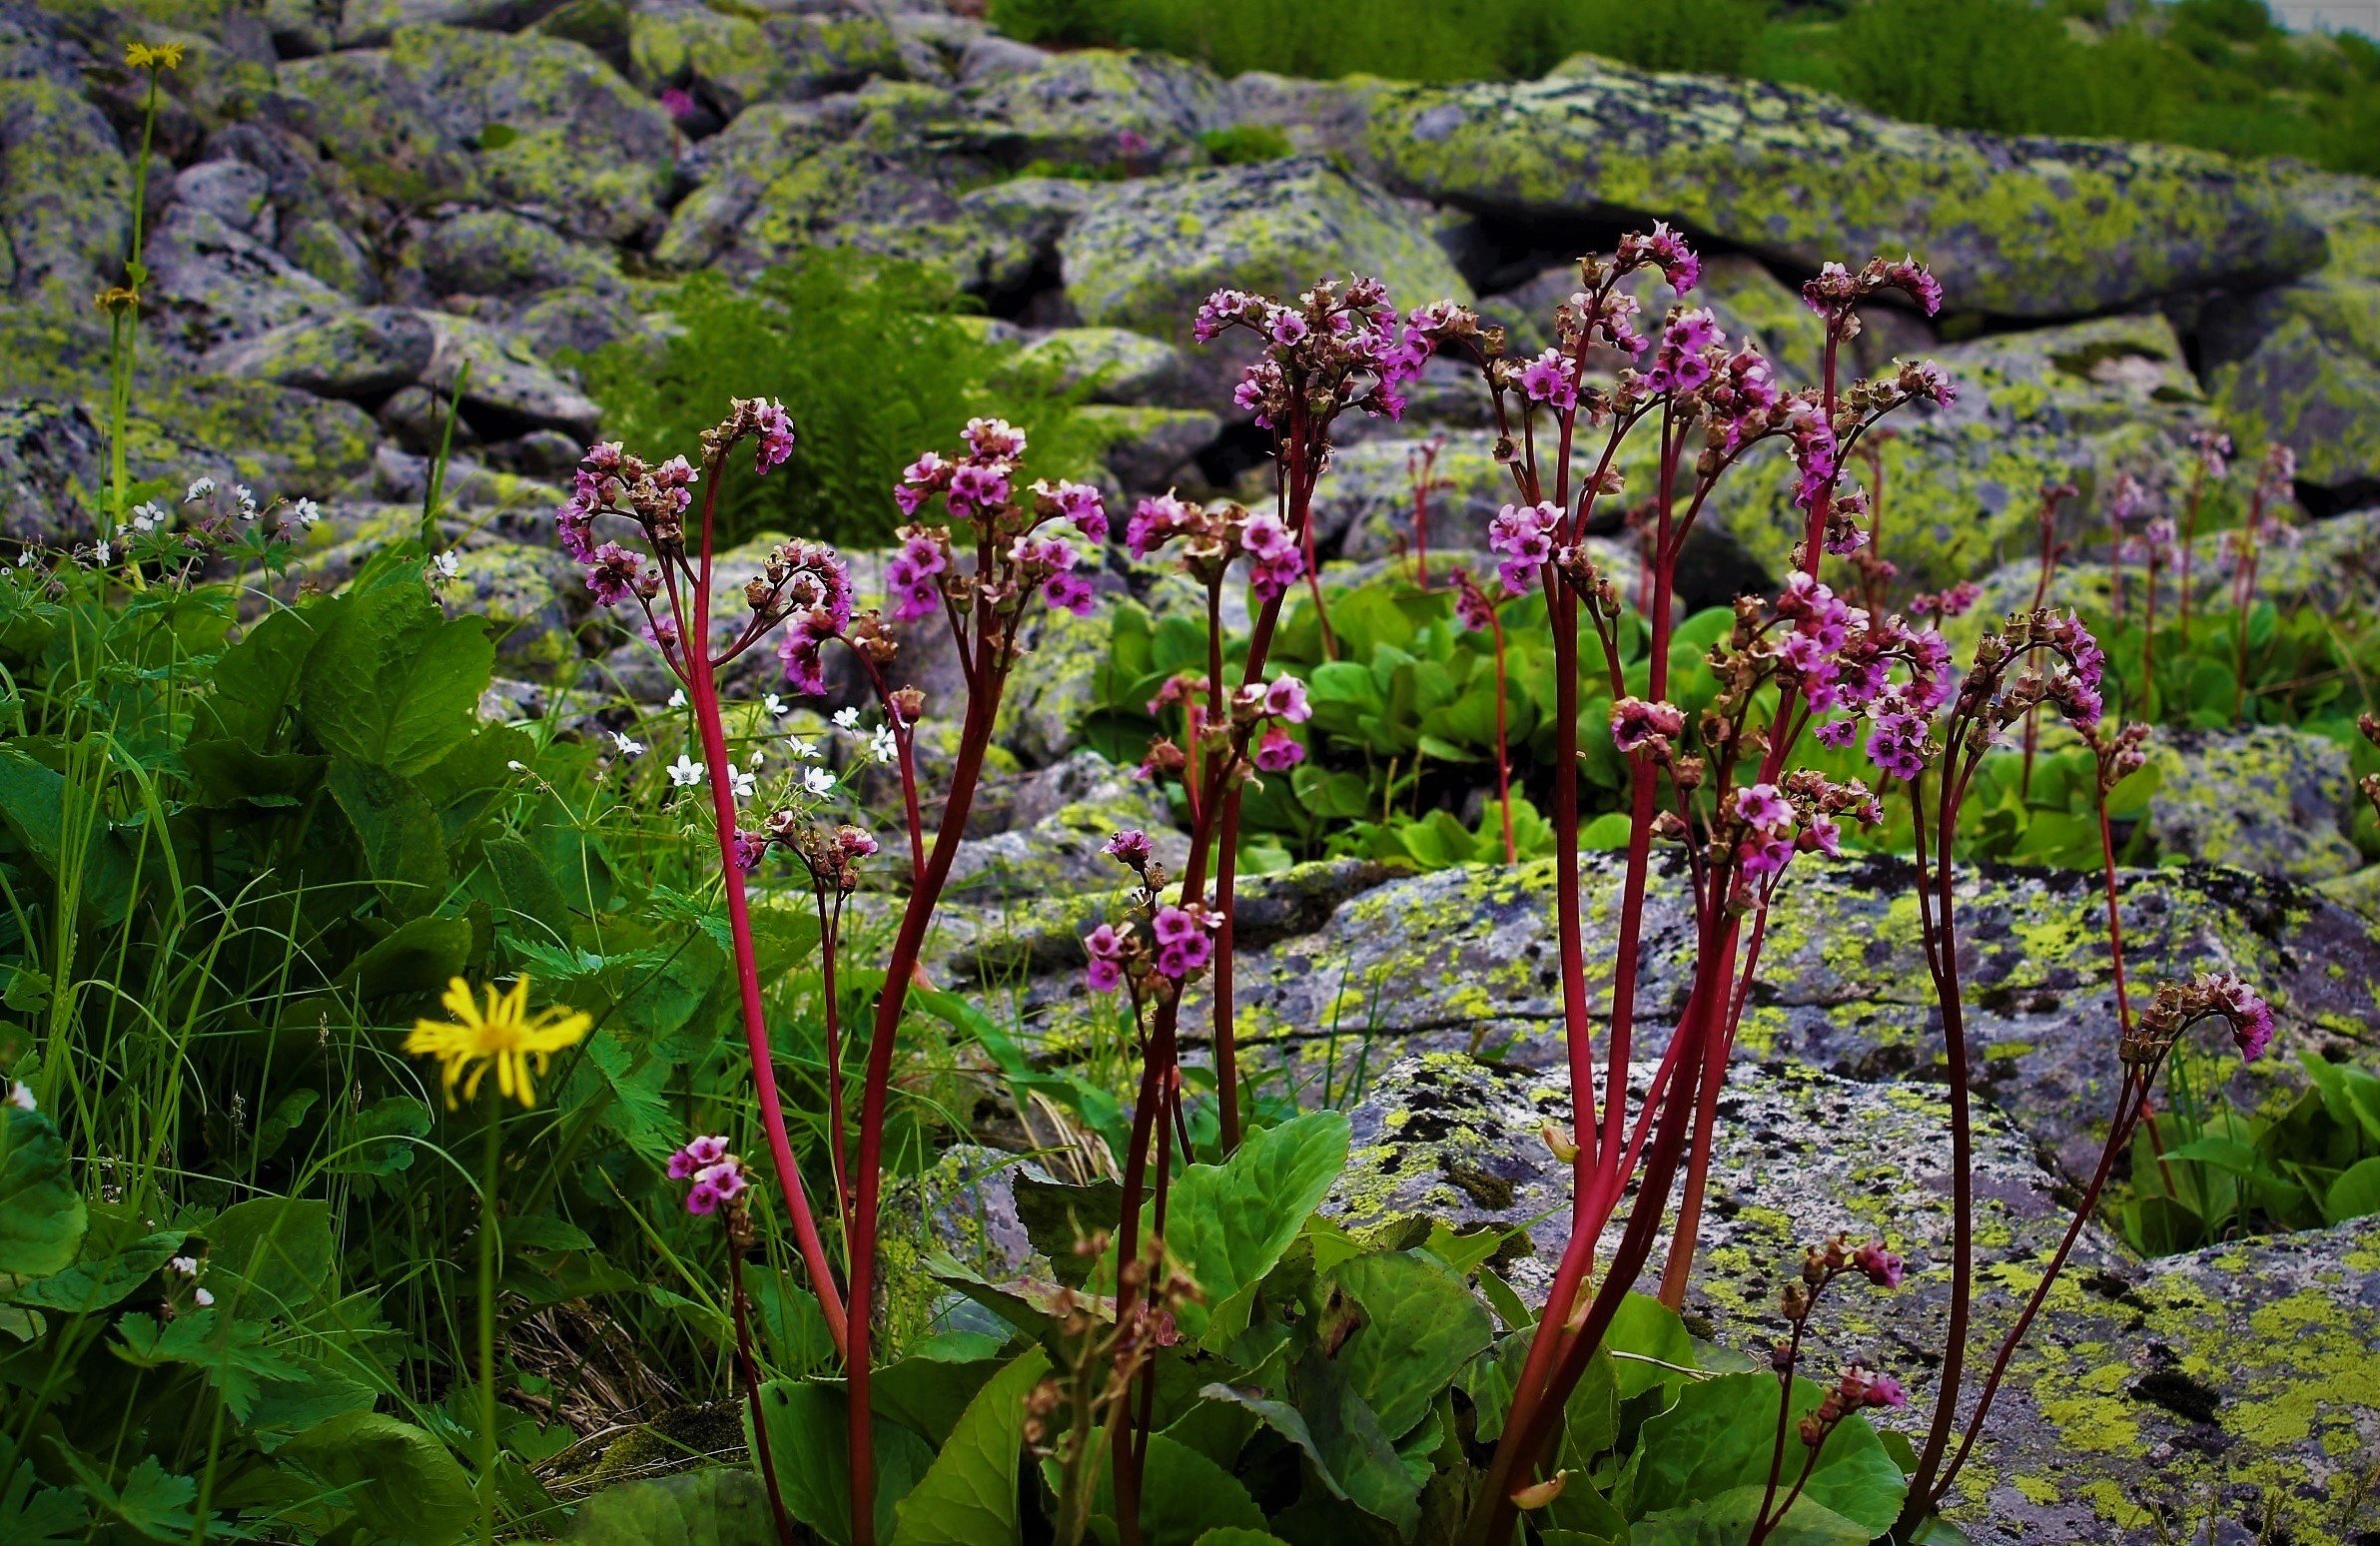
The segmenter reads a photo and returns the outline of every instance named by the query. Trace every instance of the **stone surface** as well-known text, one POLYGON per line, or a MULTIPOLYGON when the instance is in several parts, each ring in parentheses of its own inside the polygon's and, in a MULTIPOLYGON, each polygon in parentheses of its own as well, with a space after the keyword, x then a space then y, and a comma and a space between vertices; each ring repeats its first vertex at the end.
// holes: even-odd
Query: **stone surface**
MULTIPOLYGON (((1457 868, 1392 881, 1345 901, 1311 932, 1244 954, 1237 970, 1238 1040, 1253 1056, 1311 1077, 1360 1056, 1375 1070, 1407 1051, 1469 1048, 1529 1068, 1553 1067, 1563 1057, 1549 863, 1457 868)), ((2113 992, 2096 878, 2084 872, 1962 866, 1959 913, 1972 1074, 2001 1111, 2073 1176, 2094 1164, 2117 1074, 2113 992)), ((2198 1050, 2210 1078, 2249 1102, 2292 1080, 2295 1056, 2308 1051, 2380 1065, 2380 935, 2362 918, 2308 888, 2237 871, 2190 866, 2123 872, 2125 955, 2134 992, 2199 971, 2235 969, 2274 1003, 2281 1030, 2268 1061, 2244 1072, 2212 1041, 2198 1050)), ((1822 862, 1804 855, 1780 892, 1736 1051, 1746 1061, 1791 1060, 1856 1080, 1941 1079, 1943 1054, 1909 863, 1881 856, 1822 862)), ((1655 1057, 1684 1007, 1695 940, 1682 875, 1663 869, 1650 886, 1639 985, 1637 1051, 1655 1057)), ((1616 853, 1589 853, 1582 883, 1590 1003, 1607 1003, 1621 864, 1616 853)), ((1035 993, 1049 1008, 1042 1032, 1062 1045, 1079 1033, 1064 978, 1035 993)), ((1186 1040, 1208 1013, 1196 988, 1185 1012, 1186 1040)))
POLYGON ((1660 216, 1802 268, 1912 250, 1932 264, 1953 308, 2015 317, 2058 317, 2135 305, 2169 292, 2302 273, 2321 261, 2320 233, 2292 208, 2273 174, 2203 152, 2109 142, 2002 137, 1896 123, 1812 90, 1741 80, 1654 74, 1580 55, 1540 81, 1434 87, 1380 84, 1365 92, 1365 149, 1392 187, 1486 212, 1550 219, 1660 216))
POLYGON ((2344 876, 2362 863, 2344 825, 2352 792, 2346 747, 2320 736, 2283 726, 2261 726, 2237 732, 2173 732, 2157 750, 2163 776, 2147 812, 2146 823, 2162 854, 2311 882, 2344 876))
POLYGON ((462 385, 462 410, 473 418, 491 415, 510 425, 554 427, 584 440, 592 437, 601 409, 573 386, 497 331, 473 320, 439 313, 423 314, 435 337, 433 353, 420 381, 443 400, 453 393, 465 361, 470 373, 462 385))
POLYGON ((1006 800, 1008 829, 963 844, 952 872, 951 891, 955 898, 978 900, 996 897, 1025 899, 1113 890, 1125 872, 1100 850, 1119 829, 1138 828, 1149 832, 1167 869, 1178 874, 1189 853, 1189 836, 1171 828, 1171 811, 1163 792, 1091 751, 1082 751, 1025 778, 1006 800))
POLYGON ((1135 405, 1172 403, 1189 408, 1196 405, 1176 400, 1183 396, 1187 369, 1183 353, 1169 344, 1120 328, 1056 329, 1030 341, 1018 351, 1014 362, 1023 378, 1043 381, 1061 389, 1084 388, 1086 401, 1104 404, 1135 405))
POLYGON ((618 259, 608 250, 571 241, 546 224, 504 211, 466 211, 437 224, 422 238, 416 253, 424 281, 434 294, 507 297, 532 295, 565 287, 622 290, 618 259))
MULTIPOLYGON (((1973 1541, 1998 1546, 2189 1539, 2251 1541, 2276 1522, 2295 1540, 2344 1546, 2379 1522, 2368 1466, 2380 1429, 2380 1385, 2368 1349, 2380 1330, 2380 1218, 2142 1263, 2089 1227, 2016 1357, 1949 1511, 1973 1541)), ((1687 1302, 1723 1349, 1758 1358, 1782 1328, 1773 1302, 1804 1247, 1836 1229, 1885 1236, 1910 1262, 1902 1287, 1883 1291, 1855 1281, 1831 1291, 1811 1324, 1817 1369, 1855 1360, 1901 1377, 1914 1398, 1892 1425, 1921 1429, 1934 1391, 1950 1272, 1947 1106, 1938 1092, 1902 1084, 1856 1084, 1788 1067, 1737 1068, 1721 1103, 1707 1213, 1687 1302)), ((1353 1110, 1354 1151, 1333 1202, 1355 1222, 1412 1211, 1464 1228, 1491 1224, 1525 1231, 1502 1264, 1523 1297, 1538 1300, 1567 1234, 1568 1175, 1537 1135, 1544 1122, 1568 1122, 1569 1096, 1560 1079, 1439 1054, 1396 1062, 1353 1110)), ((1970 1367, 1985 1367, 2069 1216, 2070 1195, 2035 1163, 2023 1137, 1986 1106, 1977 1120, 1978 1288, 1970 1367)))
POLYGON ((179 204, 171 207, 148 239, 144 256, 153 272, 147 295, 168 335, 187 348, 205 350, 285 327, 331 316, 348 308, 347 298, 282 255, 279 251, 203 208, 179 204))
POLYGON ((2365 179, 2306 176, 2299 186, 2299 205, 2325 229, 2330 259, 2321 269, 2287 286, 2220 299, 2203 323, 2210 387, 2219 410, 2244 445, 2285 442, 2299 453, 2299 479, 2346 499, 2380 491, 2380 196, 2365 179))
POLYGON ((36 542, 60 543, 89 538, 96 531, 83 495, 103 488, 107 474, 105 430, 85 403, 16 399, 0 400, 0 533, 36 542))
POLYGON ((842 4, 796 12, 756 7, 725 7, 694 0, 649 0, 631 7, 627 20, 627 47, 632 75, 641 86, 686 89, 722 118, 730 118, 757 102, 806 100, 833 91, 854 88, 872 76, 898 78, 907 72, 900 40, 884 16, 864 5, 842 4))
POLYGON ((1202 158, 1198 137, 1227 123, 1221 85, 1203 65, 1165 54, 1086 49, 1045 56, 1035 69, 1007 73, 961 92, 969 111, 988 122, 981 132, 986 146, 1010 165, 1054 164, 1067 167, 1120 169, 1139 174, 1190 164, 1202 158))
POLYGON ((118 274, 129 240, 132 173, 104 114, 74 93, 72 82, 46 74, 0 79, 0 294, 55 305, 82 307, 118 274))
POLYGON ((1078 411, 1105 443, 1101 459, 1128 491, 1158 491, 1168 486, 1184 463, 1214 440, 1222 424, 1216 414, 1205 410, 1092 405, 1078 411))
POLYGON ((295 122, 370 191, 408 204, 490 202, 537 214, 567 232, 593 238, 625 238, 656 217, 675 153, 675 133, 662 109, 639 96, 587 47, 564 40, 441 26, 406 26, 393 32, 388 46, 292 61, 279 73, 295 122))
POLYGON ((1315 158, 1296 158, 1275 162, 1204 169, 1119 184, 1103 190, 1060 242, 1067 296, 1085 323, 1125 327, 1187 345, 1192 313, 1208 293, 1222 286, 1293 296, 1326 275, 1356 273, 1381 278, 1398 306, 1412 306, 1443 297, 1470 300, 1469 288, 1410 211, 1375 187, 1315 158))
POLYGON ((299 321, 211 352, 202 363, 203 369, 230 378, 275 382, 320 395, 365 399, 381 397, 420 379, 430 366, 436 345, 436 332, 420 314, 398 308, 370 308, 299 321))

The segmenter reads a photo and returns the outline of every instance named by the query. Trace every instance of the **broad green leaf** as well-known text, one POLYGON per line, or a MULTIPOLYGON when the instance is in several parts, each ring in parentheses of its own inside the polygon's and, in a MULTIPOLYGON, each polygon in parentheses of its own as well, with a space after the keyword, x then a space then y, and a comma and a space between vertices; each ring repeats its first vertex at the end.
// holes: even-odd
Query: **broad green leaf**
POLYGON ((476 703, 490 679, 494 651, 483 618, 444 619, 424 586, 390 582, 364 591, 338 612, 308 658, 302 691, 307 726, 323 747, 408 777, 426 770, 474 731, 476 703))
POLYGON ((123 839, 102 820, 79 812, 75 822, 68 822, 70 788, 64 775, 10 747, 0 745, 0 824, 41 868, 62 885, 71 877, 79 877, 79 904, 103 922, 113 924, 124 918, 134 896, 135 863, 123 839))
POLYGON ((1027 1397, 1050 1367, 1048 1355, 1038 1346, 1019 1356, 985 1383, 968 1406, 923 1477, 897 1507, 892 1546, 1015 1546, 1021 1539, 1018 1487, 1027 1397))
MULTIPOLYGON (((1251 1135, 1223 1165, 1192 1164, 1182 1171, 1169 1206, 1167 1246, 1202 1287, 1205 1302, 1186 1305, 1181 1316, 1185 1331, 1194 1337, 1206 1331, 1210 1310, 1257 1283, 1278 1262, 1313 1208, 1323 1199, 1345 1163, 1350 1130, 1343 1114, 1325 1111, 1308 1114, 1251 1135)), ((1154 1206, 1144 1210, 1142 1230, 1153 1228, 1154 1206)))
POLYGON ((73 1262, 88 1225, 84 1200, 73 1184, 66 1150, 48 1115, 0 1102, 0 1274, 43 1276, 63 1270, 73 1262))
MULTIPOLYGON (((1739 1546, 1747 1540, 1768 1494, 1765 1484, 1736 1488, 1690 1505, 1639 1520, 1631 1529, 1632 1546, 1739 1546)), ((1867 1546, 1879 1532, 1813 1501, 1806 1494, 1797 1499, 1764 1540, 1777 1546, 1867 1546)), ((1772 1510, 1790 1491, 1789 1481, 1781 1484, 1769 1506, 1772 1510)))
POLYGON ((87 1502, 99 1514, 111 1517, 142 1538, 163 1543, 187 1540, 197 1523, 191 1504, 197 1492, 196 1479, 168 1471, 155 1457, 144 1458, 128 1471, 120 1484, 71 1446, 57 1445, 51 1448, 75 1473, 87 1502))
POLYGON ((937 1448, 943 1446, 981 1391, 1003 1369, 998 1347, 985 1356, 974 1338, 962 1338, 914 1350, 897 1362, 874 1371, 870 1395, 877 1414, 918 1432, 937 1448))
POLYGON ((1626 1293, 1606 1333, 1602 1347, 1612 1354, 1619 1399, 1628 1400, 1662 1383, 1681 1380, 1681 1371, 1696 1367, 1695 1345, 1680 1316, 1653 1296, 1631 1290, 1626 1293))
POLYGON ((364 1410, 330 1419, 284 1445, 280 1456, 303 1465, 332 1486, 342 1489, 356 1519, 375 1535, 415 1546, 450 1546, 476 1515, 477 1507, 470 1479, 449 1451, 427 1432, 392 1417, 364 1410))
POLYGON ((2380 1157, 2364 1159, 2340 1174, 2324 1195, 2323 1208, 2327 1220, 2334 1224, 2380 1212, 2380 1157))
MULTIPOLYGON (((63 1271, 21 1284, 10 1297, 19 1304, 71 1313, 88 1313, 112 1307, 129 1296, 180 1249, 187 1235, 175 1229, 142 1236, 115 1250, 88 1255, 63 1271)), ((98 1236, 86 1235, 86 1247, 97 1248, 98 1236)))
POLYGON ((344 598, 327 598, 299 608, 282 608, 268 613, 216 661, 212 692, 202 703, 197 717, 206 734, 268 753, 279 749, 283 720, 298 698, 304 664, 318 637, 317 623, 327 624, 346 604, 344 598))
MULTIPOLYGON (((812 1381, 774 1381, 761 1387, 761 1404, 767 1440, 787 1510, 831 1546, 849 1546, 851 1499, 846 1393, 842 1386, 812 1381)), ((922 1436, 878 1415, 872 1428, 877 1490, 875 1505, 877 1539, 890 1540, 895 1523, 897 1506, 933 1464, 933 1450, 922 1436)))
POLYGON ((1441 1263, 1409 1252, 1379 1252, 1356 1257, 1340 1266, 1335 1274, 1340 1287, 1363 1308, 1365 1323, 1342 1346, 1337 1359, 1348 1381, 1372 1409, 1383 1431, 1395 1437, 1412 1429, 1459 1372, 1490 1345, 1494 1330, 1487 1310, 1452 1271, 1441 1263))
POLYGON ((716 1466, 622 1484, 589 1496, 559 1538, 570 1546, 656 1546, 664 1541, 676 1546, 775 1546, 775 1529, 765 1489, 753 1470, 743 1467, 716 1466))
POLYGON ((442 898, 452 878, 443 834, 435 809, 407 780, 384 768, 343 758, 334 762, 326 784, 361 841, 368 871, 393 906, 404 915, 424 914, 442 898))
MULTIPOLYGON (((1757 1492, 1767 1484, 1779 1418, 1780 1388, 1774 1375, 1747 1372, 1687 1383, 1673 1406, 1645 1424, 1632 1503, 1640 1517, 1707 1502, 1748 1486, 1757 1492)), ((1863 1541, 1889 1528, 1899 1513, 1906 1487, 1902 1473, 1865 1419, 1855 1416, 1838 1426, 1823 1447, 1803 1493, 1814 1509, 1833 1511, 1864 1531, 1863 1541)), ((1824 1390, 1813 1381, 1797 1378, 1786 1421, 1790 1452, 1792 1425, 1818 1405, 1824 1390)))
MULTIPOLYGON (((1260 1531, 1266 1520, 1240 1482, 1208 1458, 1161 1433, 1150 1436, 1143 1479, 1142 1522, 1145 1546, 1192 1546, 1200 1537, 1219 1527, 1260 1531)), ((950 1546, 961 1546, 954 1537, 950 1546)))
POLYGON ((331 1287, 334 1251, 330 1206, 325 1201, 262 1196, 223 1210, 202 1232, 209 1243, 208 1268, 211 1273, 226 1273, 239 1280, 255 1298, 242 1304, 218 1287, 217 1294, 230 1310, 258 1315, 291 1313, 311 1303, 331 1287))
POLYGON ((350 963, 339 979, 366 1001, 439 993, 456 976, 461 974, 470 959, 473 941, 469 921, 461 917, 415 917, 404 922, 350 963))

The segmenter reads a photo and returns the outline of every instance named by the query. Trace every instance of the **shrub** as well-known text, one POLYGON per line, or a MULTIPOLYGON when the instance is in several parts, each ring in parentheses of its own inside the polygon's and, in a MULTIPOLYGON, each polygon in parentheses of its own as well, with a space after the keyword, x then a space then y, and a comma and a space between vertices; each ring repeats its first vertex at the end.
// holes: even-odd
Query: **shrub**
POLYGON ((605 347, 585 363, 588 388, 604 408, 608 432, 629 443, 692 445, 728 395, 780 398, 804 432, 781 478, 738 481, 720 505, 726 541, 763 530, 796 532, 856 545, 888 545, 898 516, 889 493, 918 446, 947 424, 983 414, 1032 422, 1042 463, 1055 475, 1080 473, 1096 459, 1098 443, 1069 401, 959 311, 968 298, 924 267, 820 250, 742 286, 708 272, 684 281, 667 307, 676 330, 657 349, 629 341, 605 347))

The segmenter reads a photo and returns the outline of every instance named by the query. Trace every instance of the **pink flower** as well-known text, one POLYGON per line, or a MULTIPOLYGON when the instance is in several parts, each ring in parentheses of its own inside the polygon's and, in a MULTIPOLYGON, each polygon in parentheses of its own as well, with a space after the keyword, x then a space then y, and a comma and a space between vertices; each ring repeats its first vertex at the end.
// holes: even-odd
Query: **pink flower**
POLYGON ((1241 523, 1241 545, 1247 553, 1259 559, 1270 559, 1297 551, 1295 540, 1284 523, 1275 517, 1256 513, 1241 523))
POLYGON ((1307 753, 1304 746, 1277 726, 1268 729, 1260 739, 1254 755, 1254 761, 1259 769, 1267 773, 1282 773, 1302 761, 1307 753))
POLYGON ((1068 572, 1061 572, 1051 576, 1042 587, 1042 596, 1053 608, 1080 616, 1087 616, 1095 609, 1096 593, 1090 583, 1079 575, 1068 572))
POLYGON ((1285 674, 1274 679, 1265 690, 1264 704, 1266 713, 1292 724, 1302 723, 1311 717, 1305 685, 1300 679, 1285 674))
POLYGON ((1755 783, 1736 792, 1736 812, 1738 819, 1754 829, 1767 829, 1792 822, 1792 812, 1780 789, 1774 783, 1755 783))
POLYGON ((683 123, 695 117, 699 111, 694 98, 682 88, 672 86, 662 89, 658 98, 660 104, 673 120, 683 123))
POLYGON ((1056 485, 1051 495, 1060 515, 1069 520, 1089 539, 1096 542, 1104 542, 1108 536, 1110 527, 1102 496, 1097 487, 1086 483, 1063 481, 1056 485))
POLYGON ((1840 857, 1840 825, 1832 818, 1824 814, 1814 814, 1798 840, 1798 846, 1824 853, 1831 857, 1840 857))
POLYGON ((1269 335, 1275 344, 1283 346, 1294 345, 1306 337, 1309 330, 1304 318, 1295 312, 1282 307, 1273 313, 1268 328, 1269 335))
POLYGON ((1566 410, 1576 405, 1577 393, 1570 359, 1558 348, 1548 350, 1528 362, 1521 371, 1520 380, 1523 391, 1531 401, 1548 401, 1558 409, 1566 410))
POLYGON ((1866 1380, 1864 1396, 1866 1404, 1873 1407, 1904 1408, 1909 1402, 1904 1388, 1895 1377, 1877 1373, 1866 1380))
POLYGON ((1153 932, 1161 947, 1179 945, 1190 939, 1203 937, 1203 926, 1199 919, 1188 910, 1174 906, 1168 906, 1160 909, 1153 920, 1153 932))
POLYGON ((1849 717, 1842 717, 1823 722, 1816 726, 1814 733, 1821 744, 1839 750, 1851 744, 1857 733, 1857 719, 1849 717))
POLYGON ((1927 727, 1924 721, 1909 713, 1886 713, 1877 718, 1867 748, 1868 757, 1880 770, 1893 777, 1914 779, 1924 772, 1927 727))
POLYGON ((1103 848, 1102 852, 1136 869, 1146 866, 1153 856, 1153 845, 1145 832, 1139 829, 1126 829, 1116 833, 1103 848))
POLYGON ((795 430, 790 418, 780 402, 773 398, 759 400, 756 416, 758 435, 755 465, 756 473, 764 474, 783 464, 790 458, 796 442, 795 430))
POLYGON ((1614 703, 1610 717, 1615 746, 1624 753, 1666 745, 1684 732, 1685 720, 1683 712, 1665 701, 1651 701, 1625 696, 1614 703))
POLYGON ((1902 1257, 1886 1248, 1882 1239, 1873 1239, 1853 1252, 1853 1265, 1878 1286, 1893 1287, 1899 1286, 1904 1277, 1904 1262, 1902 1257))
POLYGON ((1113 991, 1122 986, 1125 977, 1121 964, 1116 960, 1095 957, 1087 965, 1085 976, 1087 985, 1091 991, 1104 993, 1113 991))
POLYGON ((766 855, 769 839, 766 834, 739 829, 732 837, 733 857, 737 869, 747 873, 757 869, 766 855))

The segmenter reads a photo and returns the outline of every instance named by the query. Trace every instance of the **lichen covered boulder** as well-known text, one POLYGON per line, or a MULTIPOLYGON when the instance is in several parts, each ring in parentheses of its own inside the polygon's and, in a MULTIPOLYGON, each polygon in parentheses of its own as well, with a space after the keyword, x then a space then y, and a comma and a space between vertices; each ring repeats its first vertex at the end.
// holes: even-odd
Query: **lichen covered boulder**
POLYGON ((2366 179, 2308 177, 2302 186, 2299 202, 2325 229, 2330 259, 2320 270, 2288 285, 2220 300, 2210 309, 2203 328, 2211 392, 2226 423, 2244 444, 2286 443, 2298 453, 2298 479, 2345 498, 2380 490, 2380 195, 2366 179))
POLYGON ((1005 74, 960 93, 969 111, 984 121, 981 138, 1012 165, 1040 162, 1146 172, 1190 164, 1201 156, 1197 137, 1227 123, 1221 83, 1202 65, 1167 54, 1086 49, 1048 56, 1038 69, 1005 74))
POLYGON ((855 4, 792 12, 708 4, 701 0, 644 0, 627 15, 627 47, 633 76, 641 85, 684 89, 729 120, 755 102, 798 101, 859 86, 871 77, 898 78, 907 72, 900 39, 885 17, 855 4))
POLYGON ((379 398, 420 379, 430 366, 436 344, 436 332, 422 316, 406 309, 382 307, 331 313, 323 317, 299 321, 211 352, 201 363, 205 371, 234 379, 275 382, 320 395, 353 398, 379 398))
POLYGON ((970 838, 960 849, 950 880, 952 895, 961 899, 1026 898, 1113 891, 1126 872, 1101 849, 1118 831, 1129 828, 1148 831, 1167 870, 1178 874, 1189 853, 1189 837, 1172 827, 1172 815, 1163 791, 1087 749, 1023 779, 1005 801, 1006 830, 970 838))
POLYGON ((131 171, 106 116, 60 80, 41 74, 0 80, 0 293, 20 300, 75 307, 86 306, 122 264, 130 232, 131 171))
POLYGON ((2232 732, 2176 732, 2158 752, 2165 770, 2145 818, 2161 854, 2310 882, 2336 878, 2357 868, 2361 859, 2345 827, 2351 788, 2346 748, 2323 737, 2285 726, 2259 726, 2232 732))
POLYGON ((565 232, 612 241, 634 234, 656 216, 675 156, 676 135, 665 112, 639 95, 595 54, 580 44, 554 38, 424 24, 397 29, 386 48, 356 50, 289 62, 280 72, 280 86, 295 122, 372 192, 410 205, 492 202, 535 212, 565 232))
MULTIPOLYGON (((1376 1068, 1407 1051, 1472 1048, 1526 1068, 1553 1068, 1563 1059, 1550 865, 1454 868, 1391 881, 1346 900, 1312 930, 1242 955, 1235 984, 1239 1038, 1249 1056, 1318 1080, 1322 1063, 1362 1055, 1376 1068)), ((1963 866, 1958 896, 1972 1074, 2002 1111, 2072 1176, 2088 1175, 2118 1079, 2114 993, 2097 878, 2085 872, 1963 866)), ((2307 887, 2237 871, 2187 866, 2122 872, 2126 962, 2133 990, 2202 971, 2234 969, 2273 1002, 2281 1032, 2264 1063, 2242 1070, 2226 1045, 2199 1048, 2208 1074, 2248 1102, 2293 1084, 2300 1051, 2380 1065, 2380 930, 2307 887)), ((1799 858, 1778 896, 1736 1051, 1746 1061, 1791 1060, 1852 1079, 1942 1078, 1945 1057, 1909 863, 1885 856, 1829 861, 1799 858)), ((1696 939, 1683 875, 1665 868, 1654 877, 1645 918, 1637 1039, 1642 1056, 1657 1056, 1684 1008, 1696 939)), ((1589 853, 1582 881, 1589 1003, 1606 1003, 1620 888, 1619 855, 1589 853)), ((1050 984, 1048 1033, 1063 1038, 1074 1010, 1050 984)), ((1184 1027, 1201 1026, 1207 1012, 1202 988, 1191 988, 1184 1027)))
POLYGON ((1366 94, 1365 150, 1391 187, 1485 212, 1548 219, 1664 216, 1738 246, 1803 267, 1911 251, 1932 264, 1954 309, 2016 317, 2068 316, 2138 304, 2169 292, 2300 274, 2321 261, 2321 235, 2289 202, 2273 173, 2212 154, 2166 146, 1999 136, 1896 122, 1810 89, 1733 79, 1652 73, 1581 55, 1539 81, 1433 86, 1374 84, 1366 94))
POLYGON ((1214 289, 1227 287, 1292 296, 1326 276, 1354 273, 1381 278, 1395 304, 1406 308, 1444 297, 1468 301, 1472 292, 1417 216, 1378 188, 1313 157, 1203 169, 1115 184, 1096 197, 1060 243, 1067 297, 1086 323, 1129 328, 1187 345, 1195 308, 1214 289))

